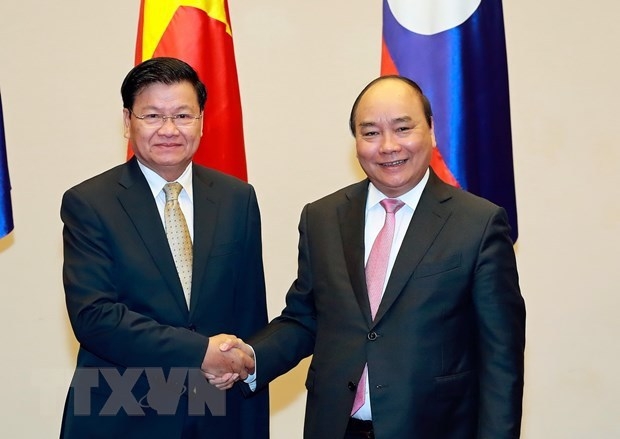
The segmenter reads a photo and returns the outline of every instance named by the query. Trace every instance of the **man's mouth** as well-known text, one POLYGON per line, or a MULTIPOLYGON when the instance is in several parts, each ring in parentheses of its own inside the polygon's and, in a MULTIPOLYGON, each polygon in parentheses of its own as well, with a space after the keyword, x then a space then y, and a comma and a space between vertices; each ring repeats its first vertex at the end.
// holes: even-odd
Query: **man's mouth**
POLYGON ((387 167, 396 167, 401 165, 405 163, 406 162, 406 158, 402 160, 393 161, 391 162, 381 163, 380 166, 387 167))

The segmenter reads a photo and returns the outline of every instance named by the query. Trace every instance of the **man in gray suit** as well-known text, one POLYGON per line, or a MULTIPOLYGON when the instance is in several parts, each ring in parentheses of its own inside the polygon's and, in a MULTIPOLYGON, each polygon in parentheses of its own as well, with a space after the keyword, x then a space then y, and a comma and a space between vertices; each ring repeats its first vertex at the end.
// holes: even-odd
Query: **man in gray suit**
POLYGON ((230 336, 214 336, 219 333, 233 333, 245 338, 267 324, 259 209, 253 187, 237 179, 191 162, 202 135, 202 118, 208 93, 191 66, 175 58, 154 58, 138 65, 128 73, 121 88, 125 132, 135 157, 66 191, 62 200, 61 215, 64 225, 64 261, 63 274, 68 314, 79 345, 76 370, 67 398, 61 432, 61 438, 143 438, 182 439, 215 438, 264 439, 268 437, 268 392, 260 392, 247 400, 238 385, 228 391, 220 401, 212 396, 222 394, 208 384, 203 372, 222 374, 233 381, 254 367, 253 360, 239 350, 222 353, 217 346, 230 336), (184 239, 182 263, 169 236, 177 225, 184 239), (168 186, 180 189, 178 197, 168 196, 168 186), (169 207, 176 209, 175 224, 169 221, 169 207))
POLYGON ((249 341, 256 354, 256 376, 250 387, 259 389, 313 353, 306 382, 307 396, 304 437, 310 439, 372 438, 469 439, 517 438, 520 432, 525 334, 525 308, 518 284, 518 276, 506 212, 499 206, 442 182, 429 167, 435 142, 431 106, 416 83, 404 77, 388 76, 373 80, 361 93, 352 107, 350 126, 356 141, 357 158, 368 178, 307 205, 301 214, 298 274, 287 295, 284 312, 249 341), (369 298, 369 290, 376 290, 377 281, 369 275, 374 243, 388 215, 381 206, 383 198, 399 206, 392 224, 377 300, 369 298))

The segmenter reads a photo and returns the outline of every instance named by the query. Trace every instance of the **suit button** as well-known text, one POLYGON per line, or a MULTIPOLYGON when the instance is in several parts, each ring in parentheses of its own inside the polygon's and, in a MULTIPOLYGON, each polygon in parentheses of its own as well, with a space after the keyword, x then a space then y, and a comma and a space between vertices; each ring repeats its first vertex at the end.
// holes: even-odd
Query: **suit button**
POLYGON ((347 385, 348 389, 352 391, 355 391, 357 387, 357 386, 354 382, 350 381, 347 385))
POLYGON ((369 333, 368 334, 367 336, 368 340, 373 341, 377 339, 378 338, 378 334, 374 331, 369 333))
POLYGON ((192 325, 189 325, 188 329, 192 331, 192 332, 196 332, 196 326, 194 324, 190 324, 192 325))

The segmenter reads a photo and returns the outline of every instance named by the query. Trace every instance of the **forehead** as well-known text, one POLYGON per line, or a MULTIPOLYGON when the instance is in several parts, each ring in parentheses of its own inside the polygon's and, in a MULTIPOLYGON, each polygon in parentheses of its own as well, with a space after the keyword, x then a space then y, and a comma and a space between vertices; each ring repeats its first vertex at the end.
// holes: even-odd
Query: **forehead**
POLYGON ((356 113, 359 116, 369 115, 369 113, 382 112, 399 112, 405 114, 410 114, 418 112, 423 113, 423 104, 420 94, 408 84, 398 79, 391 78, 379 81, 371 86, 360 99, 356 113))
POLYGON ((198 97, 195 89, 188 81, 167 84, 159 82, 149 84, 138 92, 135 97, 135 106, 154 106, 154 107, 171 105, 182 106, 198 106, 198 97))

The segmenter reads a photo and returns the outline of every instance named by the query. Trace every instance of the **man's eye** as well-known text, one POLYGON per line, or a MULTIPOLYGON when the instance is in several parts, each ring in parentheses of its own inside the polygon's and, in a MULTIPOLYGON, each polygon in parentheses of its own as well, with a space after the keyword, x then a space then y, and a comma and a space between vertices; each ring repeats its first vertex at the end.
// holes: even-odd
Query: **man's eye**
POLYGON ((398 132, 405 132, 410 130, 411 128, 407 126, 405 127, 399 127, 395 130, 398 132))
POLYGON ((192 115, 188 114, 178 114, 177 113, 176 118, 182 120, 187 119, 191 119, 193 118, 192 115))
POLYGON ((375 136, 379 133, 376 131, 368 131, 366 132, 362 132, 362 136, 365 137, 370 137, 375 136))
POLYGON ((159 120, 163 117, 159 114, 147 114, 143 116, 144 119, 149 120, 159 120))

